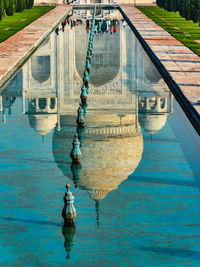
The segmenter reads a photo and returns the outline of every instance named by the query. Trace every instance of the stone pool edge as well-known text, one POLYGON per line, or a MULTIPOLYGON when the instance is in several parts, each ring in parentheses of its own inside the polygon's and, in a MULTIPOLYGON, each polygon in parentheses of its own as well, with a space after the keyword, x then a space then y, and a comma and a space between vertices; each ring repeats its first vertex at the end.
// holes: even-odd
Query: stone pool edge
MULTIPOLYGON (((186 56, 185 62, 193 63, 196 64, 197 72, 200 71, 200 58, 195 54, 188 48, 178 41, 172 36, 162 28, 155 23, 132 5, 125 5, 122 4, 118 6, 121 13, 131 28, 144 49, 156 67, 171 90, 175 97, 199 135, 200 135, 200 108, 195 106, 196 103, 189 100, 191 99, 199 101, 200 89, 198 74, 192 77, 193 71, 191 70, 188 75, 185 75, 184 68, 175 63, 183 62, 182 57, 186 56), (175 50, 173 52, 167 51, 162 51, 162 41, 164 41, 165 49, 169 46, 175 50), (195 79, 195 85, 187 84, 191 77, 195 79), (177 47, 183 49, 184 49, 181 56, 177 50, 177 56, 176 53, 177 47), (192 93, 192 86, 196 86, 199 91, 195 91, 193 96, 192 93), (179 85, 180 81, 179 79, 183 80, 183 84, 179 85), (182 87, 187 86, 185 93, 182 87), (159 34, 153 34, 154 31, 157 32, 159 31, 159 34), (151 46, 155 45, 155 49, 151 46), (172 64, 164 64, 169 62, 172 64), (157 48, 161 45, 160 49, 157 48), (175 72, 180 72, 178 74, 175 72)), ((187 71, 191 69, 185 67, 187 71)))
POLYGON ((0 86, 2 91, 4 86, 10 77, 14 75, 17 71, 24 63, 33 53, 47 37, 53 30, 62 20, 71 9, 72 11, 72 6, 68 5, 58 5, 57 7, 42 16, 6 40, 0 44, 0 86))

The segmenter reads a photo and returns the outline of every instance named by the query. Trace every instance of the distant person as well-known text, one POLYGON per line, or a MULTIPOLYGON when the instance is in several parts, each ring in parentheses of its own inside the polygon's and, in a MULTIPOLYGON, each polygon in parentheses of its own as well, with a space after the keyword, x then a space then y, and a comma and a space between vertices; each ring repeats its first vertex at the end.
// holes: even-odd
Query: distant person
POLYGON ((70 24, 71 19, 69 15, 67 15, 66 19, 68 24, 70 24))
POLYGON ((91 28, 90 25, 90 21, 88 20, 86 20, 86 30, 88 34, 91 28))
POLYGON ((113 26, 113 21, 111 21, 111 22, 110 26, 111 24, 110 29, 110 33, 113 34, 114 27, 113 26))
POLYGON ((114 27, 113 31, 114 29, 114 33, 117 32, 117 21, 115 19, 113 22, 114 27))
POLYGON ((99 20, 98 25, 98 32, 101 33, 101 29, 102 23, 101 25, 101 20, 99 20))
POLYGON ((55 30, 56 35, 58 36, 59 34, 59 30, 58 26, 55 30))
POLYGON ((107 31, 107 25, 106 20, 104 20, 101 26, 102 33, 103 33, 107 31))
POLYGON ((65 27, 67 23, 65 18, 61 23, 62 28, 62 32, 64 32, 65 27))

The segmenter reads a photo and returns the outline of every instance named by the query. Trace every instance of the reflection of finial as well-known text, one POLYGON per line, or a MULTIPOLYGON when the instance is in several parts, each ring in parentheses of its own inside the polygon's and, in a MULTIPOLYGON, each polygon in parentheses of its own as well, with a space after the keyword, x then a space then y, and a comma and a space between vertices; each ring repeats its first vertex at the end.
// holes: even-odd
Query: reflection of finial
POLYGON ((97 214, 96 220, 97 226, 99 229, 100 225, 100 201, 99 200, 95 200, 96 216, 97 214))
POLYGON ((151 142, 153 142, 153 134, 151 134, 151 142))
POLYGON ((90 76, 89 72, 86 70, 85 69, 83 76, 83 82, 85 82, 87 84, 89 82, 90 76))
POLYGON ((42 144, 44 144, 44 135, 42 135, 42 144))
POLYGON ((90 59, 86 58, 86 63, 85 68, 90 74, 91 62, 90 64, 90 59))
POLYGON ((80 180, 80 172, 82 168, 81 164, 79 163, 80 164, 76 164, 72 163, 70 168, 73 176, 73 181, 75 185, 75 188, 77 188, 79 180, 80 180))
POLYGON ((74 197, 70 191, 70 185, 68 184, 66 185, 67 191, 63 199, 64 199, 64 207, 62 211, 62 216, 64 220, 64 226, 74 226, 74 220, 76 216, 76 212, 73 202, 74 204, 74 197))
POLYGON ((81 153, 80 147, 80 143, 78 139, 78 136, 76 135, 74 135, 74 139, 72 143, 73 147, 71 152, 70 155, 71 159, 72 157, 73 163, 78 164, 80 163, 81 153))
POLYGON ((86 87, 84 86, 82 86, 81 89, 81 93, 80 97, 83 103, 87 101, 87 96, 88 96, 86 87))
POLYGON ((6 121, 6 116, 7 115, 3 114, 3 122, 5 125, 6 121))
POLYGON ((63 235, 65 240, 64 245, 65 248, 67 253, 67 257, 65 258, 70 259, 70 254, 72 250, 74 243, 73 239, 75 234, 76 234, 76 227, 74 226, 63 226, 62 231, 63 235))
MULTIPOLYGON (((83 110, 83 112, 84 118, 87 112, 87 102, 83 102, 82 101, 81 106, 83 110)), ((88 92, 88 89, 87 90, 88 92)))
POLYGON ((76 121, 78 126, 83 126, 85 122, 85 120, 83 110, 81 106, 80 105, 77 111, 77 117, 76 121))
POLYGON ((84 126, 78 126, 76 130, 77 130, 78 138, 80 142, 80 148, 82 146, 85 136, 85 130, 84 126))

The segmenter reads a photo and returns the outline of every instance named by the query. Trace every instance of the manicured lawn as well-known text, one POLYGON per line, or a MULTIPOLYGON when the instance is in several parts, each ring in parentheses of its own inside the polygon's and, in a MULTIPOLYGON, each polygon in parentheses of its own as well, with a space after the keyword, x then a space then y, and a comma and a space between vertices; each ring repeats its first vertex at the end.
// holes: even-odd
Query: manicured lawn
POLYGON ((0 42, 2 42, 4 41, 11 36, 25 27, 29 24, 43 15, 55 7, 49 6, 41 6, 43 7, 37 6, 39 7, 32 7, 31 9, 25 10, 24 11, 20 13, 16 13, 12 16, 9 16, 3 17, 2 21, 0 21, 0 42))
POLYGON ((199 23, 193 23, 192 21, 188 21, 180 16, 179 13, 169 12, 165 10, 158 7, 136 7, 141 11, 147 16, 152 19, 155 23, 159 25, 167 31, 178 40, 193 51, 195 53, 200 56, 200 28, 198 24, 199 23))

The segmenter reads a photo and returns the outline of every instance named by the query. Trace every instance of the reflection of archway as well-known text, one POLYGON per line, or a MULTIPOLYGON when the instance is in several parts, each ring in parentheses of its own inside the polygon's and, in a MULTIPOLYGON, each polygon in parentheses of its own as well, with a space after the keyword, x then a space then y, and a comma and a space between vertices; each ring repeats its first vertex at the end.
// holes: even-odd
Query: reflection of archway
MULTIPOLYGON (((120 70, 120 30, 118 25, 118 31, 114 34, 107 33, 101 34, 98 33, 95 35, 92 62, 90 83, 95 87, 99 87, 115 79, 118 74, 120 70), (108 37, 109 34, 109 39, 108 37)), ((76 69, 81 79, 82 79, 85 62, 86 53, 87 49, 87 40, 88 36, 82 33, 84 25, 83 27, 76 27, 75 32, 75 63, 76 69), (80 50, 80 43, 82 48, 80 50)))
POLYGON ((36 56, 32 57, 31 62, 31 69, 32 77, 37 81, 41 83, 42 83, 48 80, 50 76, 50 57, 49 55, 47 56, 36 56))
POLYGON ((45 98, 40 98, 38 102, 39 102, 39 107, 42 111, 43 110, 46 108, 47 102, 45 98))

